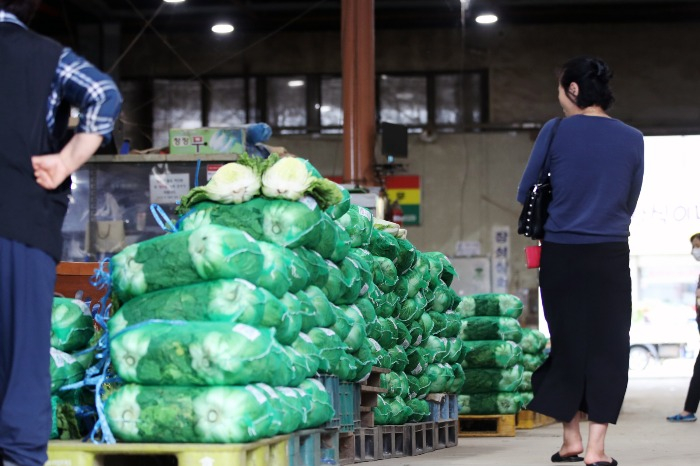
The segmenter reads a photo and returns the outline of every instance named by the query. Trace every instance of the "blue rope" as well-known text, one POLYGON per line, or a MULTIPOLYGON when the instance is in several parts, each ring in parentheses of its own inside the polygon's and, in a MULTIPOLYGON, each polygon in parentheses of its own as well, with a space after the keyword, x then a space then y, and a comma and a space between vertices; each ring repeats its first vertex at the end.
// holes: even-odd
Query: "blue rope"
POLYGON ((164 231, 173 233, 178 231, 175 226, 162 208, 157 204, 151 204, 150 209, 152 214, 159 225, 164 231))
POLYGON ((195 175, 194 182, 194 187, 198 187, 199 177, 200 170, 201 166, 201 159, 198 159, 197 162, 195 175))

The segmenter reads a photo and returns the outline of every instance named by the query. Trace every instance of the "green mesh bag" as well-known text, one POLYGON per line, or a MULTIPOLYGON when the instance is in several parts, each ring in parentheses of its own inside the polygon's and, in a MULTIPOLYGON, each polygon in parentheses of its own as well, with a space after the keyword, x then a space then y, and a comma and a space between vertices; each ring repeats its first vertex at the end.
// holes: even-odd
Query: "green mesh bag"
POLYGON ((363 316, 358 307, 354 305, 348 306, 341 306, 342 311, 346 318, 350 320, 351 324, 351 328, 344 341, 348 347, 348 351, 353 352, 359 350, 362 344, 367 338, 366 326, 367 326, 363 316))
POLYGON ((344 313, 342 308, 338 306, 332 305, 333 310, 336 316, 336 321, 334 325, 328 328, 334 331, 341 340, 345 340, 348 336, 352 328, 353 324, 353 320, 349 316, 344 313))
POLYGON ((408 296, 408 281, 406 277, 400 275, 396 284, 391 291, 398 297, 399 301, 404 301, 408 296))
POLYGON ((334 325, 336 321, 336 316, 333 304, 328 299, 323 291, 319 288, 315 286, 308 286, 304 292, 304 293, 316 310, 316 320, 318 324, 318 327, 323 327, 328 328, 334 325))
POLYGON ((401 425, 406 423, 412 413, 411 409, 401 397, 387 397, 388 402, 389 406, 389 418, 388 420, 391 425, 401 425))
POLYGON ((446 329, 443 335, 448 338, 454 338, 459 336, 460 329, 462 324, 460 316, 456 312, 452 311, 447 311, 444 315, 446 322, 446 329))
POLYGON ((391 259, 385 258, 386 257, 375 256, 373 264, 373 281, 380 290, 386 293, 391 292, 398 281, 398 274, 396 268, 391 259))
POLYGON ((264 257, 256 241, 248 234, 236 229, 214 225, 209 225, 190 231, 169 234, 130 245, 111 258, 112 299, 115 310, 123 303, 136 296, 157 290, 224 278, 242 278, 256 284, 262 270, 264 257))
POLYGON ((447 339, 438 337, 434 335, 430 335, 429 337, 425 338, 421 346, 425 350, 426 360, 429 363, 439 363, 444 360, 448 353, 449 347, 449 343, 447 339))
POLYGON ((303 261, 295 254, 291 250, 275 244, 262 241, 258 243, 264 258, 261 275, 257 281, 258 286, 268 289, 278 296, 283 290, 294 293, 307 287, 310 283, 310 275, 303 261))
POLYGON ((468 415, 510 414, 515 414, 520 411, 522 401, 519 393, 485 393, 483 394, 459 395, 458 397, 459 414, 468 415))
POLYGON ((508 368, 523 361, 522 349, 516 343, 509 341, 463 341, 464 351, 464 358, 462 362, 463 369, 488 368, 508 368))
POLYGON ((346 299, 343 298, 347 294, 351 293, 351 285, 353 284, 347 282, 342 270, 333 262, 329 260, 327 261, 329 273, 329 277, 325 284, 321 289, 331 303, 338 304, 346 303, 346 299))
POLYGON ((444 362, 449 364, 453 364, 461 362, 463 355, 464 349, 462 340, 458 338, 447 338, 447 353, 444 358, 444 362))
POLYGON ((375 308, 371 301, 367 298, 360 298, 355 304, 361 313, 365 321, 366 325, 366 333, 368 334, 373 333, 375 329, 379 324, 375 308))
POLYGON ((346 356, 345 350, 347 346, 343 341, 333 330, 326 328, 315 328, 308 331, 308 336, 319 350, 322 358, 321 363, 319 368, 319 372, 326 373, 332 373, 331 371, 339 366, 340 360, 346 356))
POLYGON ((287 293, 283 298, 283 303, 289 308, 290 306, 297 311, 301 317, 301 321, 300 332, 307 332, 312 328, 319 327, 317 311, 308 295, 303 291, 299 291, 294 294, 287 293))
POLYGON ((364 339, 358 350, 352 353, 355 365, 357 369, 355 375, 353 382, 364 380, 371 372, 374 365, 377 364, 377 358, 374 356, 371 344, 369 339, 364 339))
POLYGON ((312 399, 311 409, 307 416, 307 420, 305 424, 307 428, 320 426, 329 421, 334 417, 335 413, 332 405, 330 396, 321 382, 316 379, 306 379, 298 388, 305 391, 312 399))
POLYGON ((356 358, 345 350, 340 356, 336 364, 331 366, 330 373, 337 376, 342 381, 353 382, 357 377, 358 368, 356 364, 356 358))
POLYGON ((462 323, 459 335, 462 340, 507 340, 516 342, 520 342, 522 337, 522 329, 517 319, 506 317, 476 316, 462 319, 462 323))
POLYGON ((131 325, 153 319, 170 320, 238 322, 254 326, 260 325, 265 315, 275 315, 281 317, 284 311, 284 304, 268 291, 241 279, 223 279, 164 289, 137 296, 124 304, 108 321, 108 327, 112 335, 131 325))
POLYGON ((495 392, 516 392, 523 379, 523 365, 516 365, 506 369, 468 369, 464 371, 465 377, 465 382, 462 387, 461 392, 463 394, 488 393, 495 392))
POLYGON ((183 387, 175 386, 145 386, 129 384, 121 387, 111 394, 105 403, 105 413, 109 426, 117 439, 127 442, 182 443, 245 443, 276 435, 280 431, 282 414, 275 412, 265 393, 258 388, 251 386, 183 387))
POLYGON ((426 421, 429 417, 430 413, 430 407, 427 401, 420 399, 414 398, 407 402, 407 405, 413 413, 408 417, 408 421, 413 423, 426 421))
POLYGON ((67 352, 71 352, 83 349, 87 346, 95 332, 94 327, 94 322, 89 308, 87 304, 81 300, 57 297, 53 297, 51 320, 51 346, 59 350, 67 352))
POLYGON ((386 369, 390 369, 391 365, 391 360, 388 353, 377 341, 370 337, 368 340, 372 354, 372 357, 376 359, 377 366, 386 369))
POLYGON ((532 376, 533 372, 524 370, 523 373, 521 384, 517 387, 517 391, 522 392, 532 392, 533 388, 532 387, 532 376))
POLYGON ((426 252, 425 255, 431 263, 431 267, 435 272, 434 274, 432 269, 431 272, 431 277, 435 277, 431 281, 435 284, 439 283, 438 280, 444 282, 447 287, 450 286, 455 276, 457 276, 455 269, 447 257, 442 252, 426 252))
POLYGON ((344 215, 337 219, 338 223, 345 228, 351 239, 351 246, 355 248, 368 246, 373 228, 373 217, 370 211, 362 207, 352 204, 344 215))
POLYGON ((430 307, 431 311, 442 313, 453 308, 453 295, 450 291, 449 287, 441 281, 433 288, 433 298, 431 302, 430 307))
POLYGON ((254 386, 264 392, 278 417, 280 425, 278 429, 280 434, 288 434, 303 428, 310 406, 310 397, 303 391, 297 388, 283 387, 278 387, 274 388, 264 384, 255 384, 254 386))
POLYGON ((460 393, 463 386, 466 381, 466 377, 465 372, 459 363, 451 364, 451 366, 454 376, 453 382, 447 388, 447 393, 451 393, 453 394, 460 393))
POLYGON ((393 262, 394 260, 398 258, 399 250, 399 246, 396 238, 390 234, 374 228, 371 233, 369 245, 367 249, 375 256, 383 257, 388 259, 393 262))
POLYGON ((444 314, 436 312, 428 312, 434 324, 432 334, 442 338, 446 336, 447 330, 447 318, 444 314))
POLYGON ((429 393, 445 393, 449 387, 451 387, 454 380, 454 373, 451 366, 447 364, 429 364, 426 369, 424 374, 430 381, 429 393))
POLYGON ((426 352, 424 348, 417 347, 412 346, 406 349, 406 354, 408 362, 404 370, 411 375, 415 376, 419 376, 423 374, 428 364, 428 360, 426 358, 426 352))
POLYGON ((424 275, 419 269, 414 268, 407 271, 402 277, 406 279, 407 283, 407 298, 412 298, 420 292, 425 289, 429 286, 429 282, 424 279, 424 275))
POLYGON ((377 288, 377 298, 375 298, 375 303, 377 315, 381 317, 386 318, 392 317, 396 315, 397 306, 400 304, 398 298, 396 294, 392 292, 384 293, 377 288))
POLYGON ((202 202, 197 204, 179 220, 179 226, 182 231, 188 231, 209 224, 213 224, 236 228, 247 232, 255 239, 274 243, 284 247, 294 248, 314 244, 318 241, 320 236, 322 213, 315 202, 310 198, 306 197, 298 201, 258 197, 240 204, 234 204, 228 205, 209 202, 202 202))
POLYGON ((389 402, 381 394, 377 396, 377 406, 373 408, 374 418, 375 425, 386 425, 390 424, 390 420, 391 408, 389 402))
POLYGON ((346 260, 351 261, 359 271, 359 278, 361 285, 359 296, 365 296, 368 292, 372 284, 373 286, 373 279, 371 262, 366 260, 365 256, 357 253, 358 249, 351 249, 346 258, 346 260))
POLYGON ((380 373, 380 383, 381 387, 387 390, 386 395, 388 397, 399 397, 406 398, 409 394, 409 383, 406 374, 401 372, 380 373))
POLYGON ((147 322, 117 334, 110 339, 110 350, 113 366, 123 381, 148 385, 239 385, 251 383, 261 383, 289 385, 293 375, 292 363, 280 344, 273 337, 274 331, 266 328, 257 328, 243 324, 235 324, 207 322, 147 322))
POLYGON ((533 372, 537 370, 546 360, 547 356, 543 354, 522 354, 522 363, 525 369, 525 370, 533 372))
POLYGON ((396 261, 395 261, 398 273, 403 274, 410 269, 414 265, 417 258, 417 250, 411 242, 405 239, 397 239, 398 249, 398 255, 396 261))
POLYGON ((391 370, 395 372, 403 372, 408 364, 408 358, 405 349, 401 345, 397 345, 393 347, 388 349, 389 357, 391 361, 391 370))
POLYGON ((350 236, 345 229, 326 214, 321 215, 320 231, 320 235, 317 241, 306 246, 318 252, 323 258, 338 262, 346 256, 350 250, 351 246, 351 240, 350 236))
POLYGON ((320 350, 306 333, 300 333, 295 341, 291 345, 297 352, 303 355, 307 358, 310 372, 312 376, 317 373, 322 363, 323 359, 320 350))
POLYGON ((275 330, 274 336, 277 341, 284 345, 291 344, 298 336, 301 331, 303 324, 304 309, 300 300, 294 295, 287 292, 281 300, 285 306, 284 312, 279 320, 266 321, 264 317, 262 324, 275 330))
POLYGON ((405 324, 409 324, 413 321, 420 319, 424 312, 423 301, 415 298, 407 298, 401 302, 396 306, 397 310, 397 318, 405 324))
POLYGON ((394 319, 398 332, 397 345, 399 345, 406 349, 412 344, 412 340, 411 335, 407 326, 402 322, 400 320, 394 319))
POLYGON ((412 321, 410 324, 409 332, 411 336, 412 346, 419 346, 423 342, 424 336, 423 332, 424 332, 423 328, 420 323, 420 321, 412 321))
POLYGON ((345 258, 339 262, 339 267, 343 277, 343 280, 347 287, 345 291, 337 300, 336 304, 352 304, 359 299, 360 293, 363 288, 362 275, 358 264, 351 258, 345 258))
POLYGON ((92 362, 94 353, 90 351, 76 354, 70 354, 51 347, 50 350, 50 364, 51 394, 58 394, 60 389, 65 386, 81 381, 84 378, 85 372, 92 362))
POLYGON ((341 200, 337 204, 329 206, 325 211, 333 220, 338 220, 344 216, 352 207, 350 194, 348 190, 340 185, 336 184, 342 196, 341 200))
POLYGON ((293 249, 293 251, 302 261, 309 275, 309 284, 318 287, 323 287, 328 279, 329 272, 327 262, 318 252, 302 247, 293 249))
POLYGON ((522 348, 524 353, 529 354, 540 354, 546 347, 548 340, 544 334, 538 330, 529 328, 522 328, 522 337, 519 343, 522 348))
POLYGON ((463 297, 456 310, 462 318, 477 316, 499 316, 517 318, 521 315, 523 307, 522 301, 514 295, 494 293, 488 293, 486 294, 477 294, 463 297))

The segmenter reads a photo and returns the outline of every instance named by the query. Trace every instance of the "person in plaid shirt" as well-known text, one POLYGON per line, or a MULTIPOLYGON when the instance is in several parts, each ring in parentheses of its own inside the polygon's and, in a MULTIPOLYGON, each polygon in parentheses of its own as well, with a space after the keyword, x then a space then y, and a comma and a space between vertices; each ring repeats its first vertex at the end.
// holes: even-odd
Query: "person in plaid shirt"
POLYGON ((0 0, 0 211, 5 215, 0 227, 0 459, 3 466, 42 466, 47 460, 46 452, 52 424, 49 362, 51 314, 57 266, 62 250, 61 228, 67 209, 72 174, 90 158, 101 144, 108 142, 121 107, 121 95, 112 79, 69 49, 28 29, 26 25, 39 6, 41 0, 0 0), (79 123, 74 134, 68 137, 67 126, 71 106, 80 109, 79 123))

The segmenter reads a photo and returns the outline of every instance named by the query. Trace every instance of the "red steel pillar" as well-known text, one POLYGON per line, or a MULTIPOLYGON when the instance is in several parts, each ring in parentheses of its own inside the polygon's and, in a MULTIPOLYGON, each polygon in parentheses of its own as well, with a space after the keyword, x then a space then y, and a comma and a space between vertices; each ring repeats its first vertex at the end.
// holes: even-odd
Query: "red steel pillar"
POLYGON ((376 130, 375 97, 375 48, 374 25, 374 0, 342 0, 342 27, 341 34, 343 70, 344 148, 344 182, 358 185, 371 186, 376 184, 374 172, 374 151, 376 130))

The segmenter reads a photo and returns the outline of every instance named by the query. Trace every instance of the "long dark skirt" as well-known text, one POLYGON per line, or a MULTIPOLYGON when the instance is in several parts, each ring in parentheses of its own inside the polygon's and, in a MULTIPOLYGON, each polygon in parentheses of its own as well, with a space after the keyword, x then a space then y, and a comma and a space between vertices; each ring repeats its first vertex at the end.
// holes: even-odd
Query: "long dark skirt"
POLYGON ((540 281, 543 309, 551 337, 551 353, 545 364, 534 373, 532 379, 534 398, 527 407, 561 421, 570 421, 579 410, 588 413, 589 420, 600 423, 616 423, 621 409, 628 382, 629 344, 629 333, 631 321, 631 282, 629 264, 629 248, 626 242, 575 245, 543 242, 540 272, 540 281))

